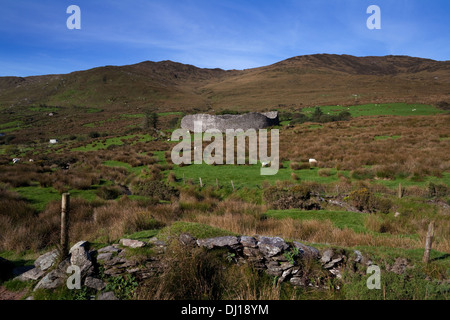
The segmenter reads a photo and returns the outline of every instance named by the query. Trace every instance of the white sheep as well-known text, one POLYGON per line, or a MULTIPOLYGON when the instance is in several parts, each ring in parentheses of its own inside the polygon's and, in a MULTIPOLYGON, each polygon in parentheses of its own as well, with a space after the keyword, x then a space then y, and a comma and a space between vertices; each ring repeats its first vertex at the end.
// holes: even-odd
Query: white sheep
POLYGON ((309 163, 312 164, 316 164, 319 162, 315 159, 309 159, 309 163))
POLYGON ((15 158, 11 161, 13 161, 13 164, 15 164, 21 160, 19 158, 15 158))

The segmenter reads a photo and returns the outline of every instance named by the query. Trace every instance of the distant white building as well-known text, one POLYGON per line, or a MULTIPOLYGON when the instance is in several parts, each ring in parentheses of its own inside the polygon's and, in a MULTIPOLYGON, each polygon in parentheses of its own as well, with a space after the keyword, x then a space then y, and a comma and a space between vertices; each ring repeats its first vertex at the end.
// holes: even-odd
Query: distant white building
POLYGON ((58 142, 58 140, 56 139, 50 139, 49 143, 52 144, 57 144, 58 142))

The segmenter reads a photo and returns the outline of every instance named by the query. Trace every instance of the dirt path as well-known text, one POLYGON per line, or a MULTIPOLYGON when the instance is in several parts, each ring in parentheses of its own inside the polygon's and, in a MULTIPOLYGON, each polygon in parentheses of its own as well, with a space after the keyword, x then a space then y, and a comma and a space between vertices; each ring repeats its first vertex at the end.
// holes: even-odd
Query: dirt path
POLYGON ((10 291, 5 288, 6 287, 0 286, 0 300, 19 300, 26 294, 27 290, 25 289, 21 291, 10 291))

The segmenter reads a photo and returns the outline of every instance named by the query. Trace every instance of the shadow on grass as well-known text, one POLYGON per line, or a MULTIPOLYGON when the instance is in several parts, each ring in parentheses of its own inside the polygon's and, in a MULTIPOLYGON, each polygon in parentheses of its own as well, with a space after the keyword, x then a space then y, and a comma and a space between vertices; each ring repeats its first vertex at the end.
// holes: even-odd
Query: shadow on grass
POLYGON ((430 261, 434 261, 443 260, 450 258, 450 254, 446 254, 442 255, 442 256, 431 259, 430 260, 430 261))

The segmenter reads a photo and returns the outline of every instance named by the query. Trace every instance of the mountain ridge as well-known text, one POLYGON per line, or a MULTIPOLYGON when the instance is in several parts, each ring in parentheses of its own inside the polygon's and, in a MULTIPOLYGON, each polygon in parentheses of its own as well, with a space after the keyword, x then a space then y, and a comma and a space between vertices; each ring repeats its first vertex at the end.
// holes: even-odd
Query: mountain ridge
POLYGON ((144 107, 150 106, 172 110, 179 108, 226 108, 237 109, 246 107, 252 110, 268 108, 279 104, 294 105, 339 104, 354 103, 355 94, 359 102, 391 101, 398 100, 404 101, 414 97, 419 102, 433 103, 449 99, 450 92, 447 88, 450 83, 450 61, 442 61, 406 56, 377 56, 357 57, 349 55, 323 54, 315 54, 292 57, 270 65, 256 68, 240 70, 225 70, 218 68, 200 68, 192 65, 166 60, 157 62, 147 61, 121 66, 105 66, 63 74, 22 77, 0 77, 0 106, 8 106, 41 104, 60 105, 85 105, 97 107, 119 106, 144 107))

